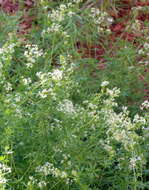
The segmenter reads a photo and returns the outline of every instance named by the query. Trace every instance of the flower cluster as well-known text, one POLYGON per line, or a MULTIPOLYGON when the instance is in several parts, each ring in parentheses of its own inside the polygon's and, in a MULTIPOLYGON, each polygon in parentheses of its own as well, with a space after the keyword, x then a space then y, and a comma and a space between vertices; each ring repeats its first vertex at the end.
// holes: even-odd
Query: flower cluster
POLYGON ((12 56, 11 56, 14 52, 14 47, 15 49, 16 45, 17 44, 13 43, 8 44, 10 43, 6 44, 8 43, 4 44, 5 45, 1 48, 0 49, 1 60, 5 62, 7 62, 7 60, 11 59, 12 56))
POLYGON ((36 75, 37 76, 39 80, 37 84, 35 82, 35 85, 39 88, 39 84, 43 87, 39 89, 38 95, 39 96, 42 98, 46 98, 49 95, 53 96, 54 100, 56 98, 55 95, 54 89, 55 85, 60 85, 61 81, 63 77, 63 71, 58 69, 55 69, 51 72, 37 72, 36 75))
POLYGON ((6 166, 7 165, 5 165, 1 163, 0 164, 0 187, 2 187, 2 185, 5 185, 7 181, 8 180, 4 177, 8 174, 11 173, 11 168, 6 166))
POLYGON ((148 109, 149 107, 149 101, 147 100, 145 100, 142 104, 140 108, 141 110, 146 109, 148 109))
POLYGON ((62 28, 60 24, 54 23, 52 25, 45 30, 45 28, 42 32, 42 35, 44 38, 45 34, 49 34, 54 32, 55 33, 63 31, 62 30, 62 28))
POLYGON ((109 85, 109 82, 108 81, 104 81, 101 83, 101 87, 105 87, 109 85))
POLYGON ((138 50, 138 54, 141 55, 145 55, 149 56, 149 43, 147 42, 144 43, 142 48, 138 50))
POLYGON ((29 180, 27 185, 28 187, 32 187, 32 185, 36 185, 38 188, 42 189, 46 187, 47 186, 47 182, 43 180, 39 181, 39 180, 34 178, 33 176, 29 176, 29 180))
POLYGON ((111 33, 110 27, 109 27, 113 22, 113 18, 109 16, 107 12, 100 11, 99 9, 95 8, 91 8, 91 13, 90 15, 96 25, 98 25, 98 31, 102 33, 103 32, 111 33))
POLYGON ((61 70, 57 69, 55 69, 51 74, 52 79, 56 81, 62 80, 63 74, 63 72, 61 70))
POLYGON ((36 168, 36 172, 39 173, 43 174, 44 176, 51 175, 57 178, 62 178, 63 179, 67 178, 68 175, 67 174, 65 171, 62 171, 57 168, 55 168, 53 164, 48 162, 46 162, 43 166, 39 166, 36 168))
POLYGON ((58 105, 58 111, 68 114, 74 114, 75 113, 75 109, 73 104, 72 101, 68 100, 69 99, 64 99, 63 102, 58 105))
POLYGON ((25 49, 24 56, 26 57, 27 61, 26 65, 28 69, 29 68, 32 68, 33 66, 36 62, 39 57, 43 56, 43 50, 39 50, 38 46, 34 44, 30 45, 32 44, 27 44, 25 47, 26 51, 25 49))
POLYGON ((136 155, 135 157, 131 158, 130 159, 130 169, 135 169, 137 165, 138 163, 139 165, 139 161, 141 164, 141 160, 142 160, 140 156, 137 157, 136 155))
POLYGON ((13 56, 14 51, 15 53, 15 48, 17 45, 16 43, 8 42, 6 44, 5 43, 1 49, 0 47, 0 77, 3 76, 4 78, 3 73, 3 67, 7 67, 10 63, 11 60, 13 56))

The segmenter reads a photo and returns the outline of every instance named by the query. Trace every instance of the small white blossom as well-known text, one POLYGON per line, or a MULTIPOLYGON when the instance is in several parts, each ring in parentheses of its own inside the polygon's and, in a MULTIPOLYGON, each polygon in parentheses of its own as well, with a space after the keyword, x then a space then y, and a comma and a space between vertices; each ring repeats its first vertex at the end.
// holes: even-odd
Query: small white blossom
POLYGON ((63 72, 61 70, 57 69, 56 69, 51 73, 52 79, 57 81, 62 79, 63 75, 63 72))
POLYGON ((41 189, 44 189, 42 188, 46 187, 46 185, 47 185, 45 181, 41 181, 38 183, 38 187, 41 189))
POLYGON ((138 50, 138 54, 144 54, 145 53, 143 49, 139 49, 141 50, 138 50))
POLYGON ((27 85, 31 83, 31 81, 32 83, 31 78, 23 78, 22 81, 24 84, 25 85, 27 85))
POLYGON ((75 109, 72 102, 70 100, 66 99, 64 100, 63 101, 63 102, 58 105, 58 110, 67 114, 70 114, 75 113, 75 109))
POLYGON ((101 83, 101 87, 104 87, 109 85, 109 82, 108 81, 104 81, 101 83))
POLYGON ((136 157, 130 158, 130 169, 132 169, 136 167, 138 161, 141 161, 141 157, 140 156, 136 157))
POLYGON ((12 84, 8 82, 5 84, 5 89, 7 92, 12 90, 12 84))
POLYGON ((76 178, 77 174, 77 171, 73 170, 71 171, 73 172, 71 172, 73 176, 75 176, 76 178))
POLYGON ((134 116, 133 122, 136 123, 140 123, 145 124, 146 122, 145 118, 140 116, 137 114, 134 116))
POLYGON ((43 56, 43 50, 39 50, 38 46, 34 44, 30 45, 31 44, 28 44, 24 47, 26 48, 24 52, 24 56, 25 56, 27 60, 27 65, 26 63, 27 68, 32 68, 36 61, 39 57, 43 56))
POLYGON ((114 21, 112 17, 108 17, 107 20, 110 24, 114 22, 112 21, 114 21))
POLYGON ((149 107, 149 101, 147 100, 145 100, 140 107, 141 110, 146 109, 148 109, 149 107))
POLYGON ((142 46, 146 49, 144 50, 148 50, 149 48, 149 43, 146 43, 142 46))
POLYGON ((47 89, 43 89, 42 91, 39 91, 38 95, 42 98, 44 99, 45 98, 48 96, 49 92, 47 89))

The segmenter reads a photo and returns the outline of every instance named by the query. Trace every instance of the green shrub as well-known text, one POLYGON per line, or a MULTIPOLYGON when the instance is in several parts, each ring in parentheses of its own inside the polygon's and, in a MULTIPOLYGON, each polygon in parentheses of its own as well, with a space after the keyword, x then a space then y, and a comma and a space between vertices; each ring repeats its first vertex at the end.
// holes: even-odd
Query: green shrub
POLYGON ((58 190, 74 189, 89 190, 93 189, 124 190, 129 189, 134 190, 146 188, 148 171, 147 165, 148 157, 148 136, 146 132, 148 129, 148 101, 144 102, 141 107, 142 111, 142 116, 135 114, 136 110, 127 109, 125 105, 129 104, 129 97, 131 102, 137 101, 141 97, 131 95, 139 87, 135 82, 140 71, 139 69, 134 69, 134 65, 136 52, 134 48, 124 49, 117 50, 115 58, 112 59, 107 56, 107 70, 101 71, 97 70, 97 60, 94 58, 84 58, 78 51, 75 45, 78 41, 90 44, 94 43, 98 38, 106 36, 109 30, 108 14, 94 9, 87 9, 81 12, 79 1, 68 4, 61 4, 57 1, 41 1, 38 8, 37 17, 39 28, 33 27, 32 31, 24 37, 16 35, 15 27, 13 32, 7 31, 5 39, 1 42, 0 55, 0 150, 0 189, 5 190, 39 190, 37 189, 47 190, 51 189, 58 190), (133 92, 132 85, 135 88, 133 92), (97 19, 100 15, 101 19, 97 19))

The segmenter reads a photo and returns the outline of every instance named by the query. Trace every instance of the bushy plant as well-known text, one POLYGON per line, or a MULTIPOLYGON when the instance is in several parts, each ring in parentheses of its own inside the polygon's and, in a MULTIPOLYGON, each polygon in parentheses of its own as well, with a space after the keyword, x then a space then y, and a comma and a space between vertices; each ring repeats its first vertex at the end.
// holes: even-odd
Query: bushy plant
POLYGON ((27 45, 25 48, 24 57, 31 63, 23 65, 27 69, 13 72, 11 63, 13 55, 19 46, 17 43, 8 41, 4 46, 1 58, 6 64, 2 65, 1 80, 2 85, 1 94, 1 149, 2 153, 8 155, 7 162, 13 172, 9 174, 6 189, 10 187, 14 189, 47 189, 51 188, 56 189, 73 189, 77 188, 82 189, 97 189, 101 188, 110 189, 123 189, 130 188, 135 189, 141 187, 141 181, 138 180, 142 177, 142 171, 145 164, 144 152, 140 145, 144 143, 144 138, 142 137, 143 129, 147 124, 145 119, 136 115, 132 122, 128 111, 124 106, 123 112, 117 114, 113 109, 118 106, 114 99, 119 95, 119 89, 115 88, 112 90, 106 88, 109 82, 105 81, 101 84, 101 92, 90 94, 84 91, 80 101, 77 100, 77 94, 82 94, 82 83, 74 76, 77 69, 77 64, 72 64, 71 57, 59 56, 59 67, 46 69, 40 67, 36 68, 40 56, 44 57, 44 52, 35 45, 27 45), (30 68, 30 72, 26 70, 30 68))
POLYGON ((136 115, 132 122, 127 109, 124 107, 122 112, 118 114, 114 112, 113 108, 117 106, 115 99, 119 94, 119 89, 115 88, 111 90, 107 88, 108 82, 104 81, 101 85, 101 92, 94 94, 87 94, 80 104, 72 100, 73 91, 79 92, 81 88, 80 84, 74 80, 74 70, 76 69, 74 65, 69 66, 64 64, 64 57, 60 57, 63 62, 61 67, 48 72, 36 72, 34 82, 32 78, 23 78, 21 82, 16 89, 12 91, 5 87, 4 95, 1 97, 6 106, 3 109, 1 121, 1 135, 7 138, 1 138, 2 151, 7 144, 7 148, 10 153, 9 163, 12 168, 12 173, 8 182, 9 186, 15 189, 47 189, 51 188, 56 189, 98 189, 102 188, 109 189, 127 189, 125 188, 137 189, 142 184, 139 180, 142 176, 142 171, 144 167, 145 163, 144 153, 141 147, 144 141, 142 137, 143 127, 147 124, 145 119, 136 115), (9 90, 9 94, 5 93, 9 90))
MULTIPOLYGON (((113 21, 110 15, 103 10, 99 11, 97 8, 88 6, 84 10, 83 1, 79 0, 77 1, 40 1, 35 3, 37 12, 31 9, 31 14, 35 15, 36 19, 30 31, 22 36, 16 29, 19 25, 15 28, 13 23, 9 25, 12 31, 8 30, 5 34, 5 40, 1 41, 0 56, 0 141, 0 188, 4 190, 36 190, 40 189, 45 190, 53 189, 58 190, 74 189, 89 190, 93 189, 124 190, 129 189, 134 190, 147 188, 148 166, 148 112, 149 104, 147 100, 140 106, 140 98, 141 94, 133 96, 138 86, 142 87, 140 82, 135 83, 141 71, 135 64, 136 58, 136 49, 128 43, 125 49, 126 45, 124 41, 119 41, 116 45, 122 47, 115 50, 115 57, 111 58, 110 52, 106 50, 107 54, 105 58, 106 69, 102 70, 98 69, 98 59, 95 52, 93 57, 92 49, 95 43, 99 49, 100 42, 99 38, 106 39, 110 32, 110 26, 113 21), (141 107, 141 116, 131 109, 127 109, 126 105, 139 100, 138 107, 141 107), (81 44, 79 48, 77 44, 81 44)), ((14 19, 16 23, 21 14, 6 17, 5 19, 14 19)))

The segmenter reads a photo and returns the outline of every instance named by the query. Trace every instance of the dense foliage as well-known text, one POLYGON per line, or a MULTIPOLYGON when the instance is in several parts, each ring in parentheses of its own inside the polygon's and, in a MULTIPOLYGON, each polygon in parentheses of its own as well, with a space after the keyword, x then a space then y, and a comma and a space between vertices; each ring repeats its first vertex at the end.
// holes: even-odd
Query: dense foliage
POLYGON ((149 189, 149 122, 148 79, 148 58, 149 43, 148 32, 149 20, 147 16, 148 5, 146 1, 126 1, 107 1, 103 2, 74 0, 68 1, 53 1, 43 0, 35 2, 28 0, 25 5, 22 1, 7 1, 1 2, 0 21, 0 98, 0 190, 7 190, 76 190, 144 190, 149 189))

